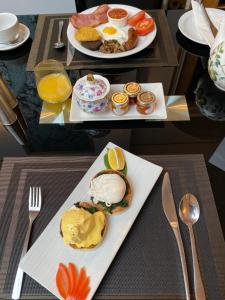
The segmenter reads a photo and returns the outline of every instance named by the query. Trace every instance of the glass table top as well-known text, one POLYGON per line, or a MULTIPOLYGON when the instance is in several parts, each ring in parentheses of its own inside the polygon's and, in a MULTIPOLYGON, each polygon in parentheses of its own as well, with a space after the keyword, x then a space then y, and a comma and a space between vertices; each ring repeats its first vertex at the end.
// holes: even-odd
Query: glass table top
MULTIPOLYGON (((138 78, 145 81, 145 74, 149 74, 148 81, 163 82, 165 94, 185 96, 190 114, 190 121, 148 122, 143 121, 95 122, 87 122, 79 124, 38 124, 42 107, 42 103, 37 94, 33 72, 26 72, 26 65, 37 22, 37 16, 25 16, 19 17, 20 22, 25 23, 30 29, 31 35, 28 41, 21 47, 13 51, 0 53, 0 71, 3 77, 17 97, 20 106, 28 125, 28 141, 26 146, 20 146, 0 124, 0 160, 5 156, 48 155, 97 155, 109 141, 113 142, 138 155, 147 154, 158 155, 203 153, 205 158, 222 226, 225 234, 225 220, 224 216, 225 204, 223 195, 225 178, 225 173, 207 162, 225 136, 225 93, 216 88, 209 77, 207 70, 207 66, 209 51, 209 47, 199 45, 185 38, 178 29, 177 25, 179 18, 185 11, 181 10, 169 10, 167 14, 167 18, 174 42, 178 60, 178 66, 150 68, 146 70, 142 67, 138 72, 138 78)), ((76 72, 68 71, 73 84, 76 79, 76 72)), ((126 71, 137 72, 128 68, 126 71)), ((118 69, 118 74, 123 78, 118 69)))

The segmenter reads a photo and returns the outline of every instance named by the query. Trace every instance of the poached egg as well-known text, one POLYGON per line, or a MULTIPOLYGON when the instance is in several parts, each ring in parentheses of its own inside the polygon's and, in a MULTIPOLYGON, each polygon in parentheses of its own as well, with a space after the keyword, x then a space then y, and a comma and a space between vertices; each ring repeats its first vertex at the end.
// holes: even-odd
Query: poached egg
POLYGON ((93 197, 93 202, 97 204, 99 202, 105 202, 106 206, 111 206, 112 204, 120 202, 123 198, 125 194, 126 190, 126 184, 122 177, 117 174, 103 174, 91 180, 89 192, 90 196, 93 197))

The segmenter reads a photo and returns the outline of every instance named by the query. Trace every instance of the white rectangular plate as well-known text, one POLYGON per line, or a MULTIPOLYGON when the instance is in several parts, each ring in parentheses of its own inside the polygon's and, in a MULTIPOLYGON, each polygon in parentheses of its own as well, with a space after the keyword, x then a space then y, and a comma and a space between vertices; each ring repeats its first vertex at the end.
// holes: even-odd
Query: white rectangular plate
POLYGON ((127 176, 132 188, 132 202, 130 207, 124 212, 118 215, 108 217, 108 228, 104 240, 98 247, 87 250, 76 250, 64 244, 59 232, 60 223, 60 219, 64 211, 69 208, 77 201, 90 199, 87 193, 90 181, 94 175, 105 168, 103 159, 108 147, 114 147, 114 144, 108 143, 104 149, 92 165, 71 194, 53 218, 40 236, 22 260, 21 267, 26 273, 50 291, 51 293, 60 298, 55 283, 55 278, 59 262, 66 264, 70 262, 74 262, 79 269, 84 266, 90 279, 90 284, 91 288, 88 299, 92 298, 111 263, 130 229, 144 203, 156 182, 163 168, 142 159, 124 150, 123 150, 127 164, 128 172, 127 176))
MULTIPOLYGON (((140 119, 147 120, 151 120, 166 119, 167 115, 164 95, 162 83, 142 83, 140 88, 144 91, 149 91, 153 92, 156 96, 157 101, 156 104, 156 108, 154 112, 150 115, 144 115, 139 113, 136 109, 136 105, 131 105, 129 111, 125 115, 119 116, 115 115, 110 109, 104 112, 98 113, 93 114, 82 111, 79 107, 73 96, 72 99, 70 114, 70 122, 98 121, 131 120, 136 120, 140 119)), ((110 94, 117 92, 122 92, 124 84, 112 84, 111 87, 110 94)))

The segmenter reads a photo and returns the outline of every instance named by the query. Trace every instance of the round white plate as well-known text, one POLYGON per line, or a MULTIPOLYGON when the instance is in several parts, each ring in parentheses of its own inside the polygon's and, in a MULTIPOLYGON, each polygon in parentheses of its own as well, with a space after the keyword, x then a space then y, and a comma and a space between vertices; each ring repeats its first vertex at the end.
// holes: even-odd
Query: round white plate
POLYGON ((18 42, 14 43, 16 44, 8 45, 4 45, 0 44, 0 51, 5 51, 12 50, 20 46, 26 42, 30 35, 30 31, 28 27, 25 25, 21 23, 19 25, 19 35, 18 42))
MULTIPOLYGON (((183 33, 182 34, 191 40, 198 43, 205 45, 207 45, 206 41, 202 38, 198 30, 198 28, 196 28, 194 16, 192 9, 181 16, 178 23, 179 30, 183 33)), ((207 8, 207 11, 210 17, 210 18, 216 27, 218 29, 221 22, 225 17, 225 11, 217 9, 211 8, 207 8)))
MULTIPOLYGON (((75 34, 76 30, 69 21, 69 24, 67 30, 67 36, 69 41, 72 45, 75 48, 81 52, 85 54, 93 57, 102 58, 116 58, 125 57, 139 52, 151 44, 155 38, 157 31, 156 25, 154 30, 150 33, 145 36, 138 37, 138 44, 134 49, 127 51, 119 53, 113 53, 109 54, 107 53, 103 53, 99 51, 93 51, 86 48, 81 45, 75 38, 75 34)), ((125 5, 116 4, 112 4, 111 3, 110 8, 117 7, 123 8, 127 10, 129 15, 130 16, 136 14, 140 9, 131 6, 125 5)), ((95 7, 88 9, 81 13, 91 13, 98 7, 95 7)), ((96 27, 97 28, 101 28, 105 26, 106 26, 106 24, 102 24, 96 27)), ((128 25, 122 29, 125 31, 128 30, 130 26, 128 25)), ((147 17, 150 17, 150 15, 146 14, 147 17)))

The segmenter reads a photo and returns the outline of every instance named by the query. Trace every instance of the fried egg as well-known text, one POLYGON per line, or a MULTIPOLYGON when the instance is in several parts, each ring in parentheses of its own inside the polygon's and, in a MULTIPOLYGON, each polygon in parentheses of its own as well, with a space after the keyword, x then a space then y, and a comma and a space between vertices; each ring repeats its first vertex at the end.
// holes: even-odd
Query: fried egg
POLYGON ((127 33, 126 33, 117 27, 117 26, 109 24, 108 25, 103 27, 99 29, 99 34, 101 35, 102 39, 107 41, 112 40, 116 40, 120 43, 121 43, 125 42, 128 38, 127 33))

